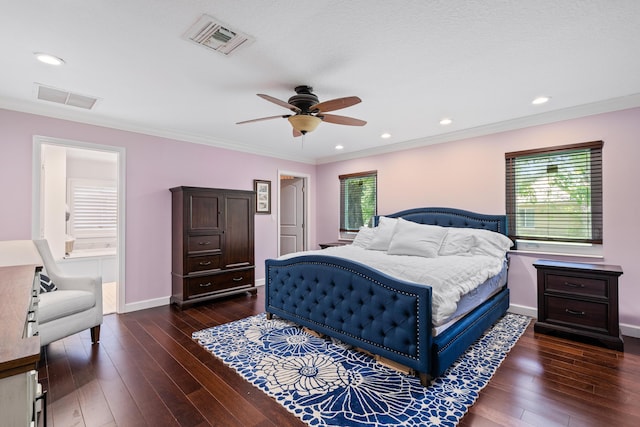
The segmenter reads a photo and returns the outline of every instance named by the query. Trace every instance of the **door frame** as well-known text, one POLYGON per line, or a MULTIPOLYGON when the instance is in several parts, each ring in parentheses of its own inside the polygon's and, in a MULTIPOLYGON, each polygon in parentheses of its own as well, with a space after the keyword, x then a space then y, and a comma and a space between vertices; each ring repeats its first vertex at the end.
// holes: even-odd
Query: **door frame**
POLYGON ((284 176, 290 176, 302 179, 304 188, 303 195, 303 250, 308 250, 309 244, 309 222, 310 178, 311 178, 309 174, 278 169, 278 179, 277 192, 277 254, 280 255, 281 225, 280 186, 281 178, 284 176))
POLYGON ((40 239, 41 209, 41 158, 43 145, 54 145, 67 148, 75 148, 88 150, 109 152, 117 155, 118 197, 118 212, 117 255, 116 253, 118 282, 116 289, 116 313, 124 313, 126 308, 125 293, 125 230, 126 224, 125 220, 126 204, 125 190, 126 186, 125 176, 126 166, 126 151, 124 147, 120 147, 36 135, 33 137, 32 178, 32 239, 40 239))

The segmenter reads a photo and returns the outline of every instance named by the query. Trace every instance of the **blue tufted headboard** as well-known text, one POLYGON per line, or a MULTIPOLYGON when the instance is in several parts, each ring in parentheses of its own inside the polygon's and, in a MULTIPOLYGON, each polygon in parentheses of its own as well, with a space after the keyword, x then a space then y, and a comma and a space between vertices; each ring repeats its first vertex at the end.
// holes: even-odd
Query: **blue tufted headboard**
MULTIPOLYGON (((439 207, 426 207, 410 209, 384 216, 392 218, 402 217, 403 219, 422 224, 437 225, 447 227, 469 228, 484 229, 501 233, 507 235, 507 219, 506 215, 487 215, 459 209, 439 207)), ((374 216, 374 226, 378 224, 379 216, 374 216)))

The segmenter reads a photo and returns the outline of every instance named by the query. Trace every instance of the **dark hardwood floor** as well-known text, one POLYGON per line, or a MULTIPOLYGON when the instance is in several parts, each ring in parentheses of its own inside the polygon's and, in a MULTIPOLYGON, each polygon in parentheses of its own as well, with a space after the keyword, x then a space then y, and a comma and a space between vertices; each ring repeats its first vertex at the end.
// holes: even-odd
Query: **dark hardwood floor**
MULTIPOLYGON (((105 315, 100 344, 92 346, 87 331, 50 344, 43 353, 39 371, 40 379, 47 394, 47 425, 57 427, 80 426, 243 426, 280 427, 305 425, 269 397, 245 381, 191 339, 191 332, 263 312, 264 293, 261 287, 257 296, 243 296, 222 300, 181 311, 167 306, 121 315, 105 315)), ((550 336, 533 334, 533 322, 470 410, 459 426, 639 426, 640 420, 640 339, 625 337, 625 354, 550 336)))

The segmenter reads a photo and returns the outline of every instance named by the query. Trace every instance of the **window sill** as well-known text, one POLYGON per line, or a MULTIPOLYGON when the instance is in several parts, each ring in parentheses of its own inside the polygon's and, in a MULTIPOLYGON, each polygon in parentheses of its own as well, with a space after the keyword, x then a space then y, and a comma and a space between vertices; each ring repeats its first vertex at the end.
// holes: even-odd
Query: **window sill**
POLYGON ((98 249, 87 249, 75 250, 70 253, 65 255, 63 259, 76 259, 81 258, 100 257, 115 256, 117 252, 115 248, 102 248, 98 249))
POLYGON ((596 244, 572 243, 565 242, 535 241, 520 239, 516 239, 516 249, 510 252, 524 254, 551 256, 576 257, 591 259, 604 259, 602 244, 596 244))
POLYGON ((532 250, 511 250, 507 253, 515 255, 522 255, 545 256, 572 257, 575 258, 601 259, 605 259, 603 255, 595 254, 587 254, 571 253, 551 252, 547 252, 542 250, 538 251, 532 250))

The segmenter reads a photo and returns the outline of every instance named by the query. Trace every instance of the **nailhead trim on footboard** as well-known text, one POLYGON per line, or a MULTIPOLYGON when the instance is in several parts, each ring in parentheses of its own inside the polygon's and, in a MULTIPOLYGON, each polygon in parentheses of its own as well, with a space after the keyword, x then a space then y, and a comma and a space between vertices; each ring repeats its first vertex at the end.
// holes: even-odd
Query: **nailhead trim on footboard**
POLYGON ((428 332, 426 340, 430 341, 430 307, 431 289, 425 286, 406 283, 401 289, 392 285, 398 280, 385 276, 385 282, 356 268, 348 266, 346 260, 335 261, 335 257, 307 256, 281 265, 282 261, 270 261, 267 266, 268 284, 266 306, 268 311, 331 336, 348 341, 355 345, 367 344, 417 362, 428 356, 429 342, 423 344, 424 330, 428 332))

